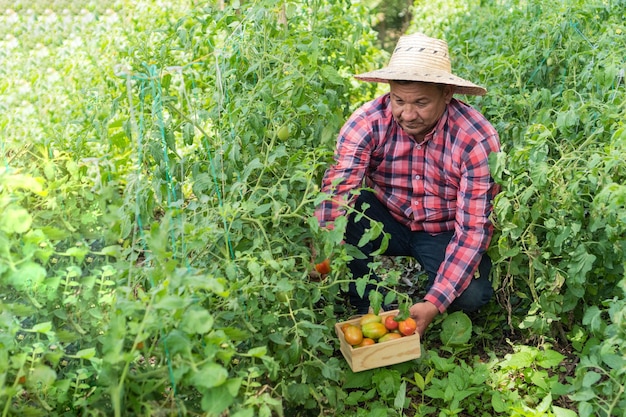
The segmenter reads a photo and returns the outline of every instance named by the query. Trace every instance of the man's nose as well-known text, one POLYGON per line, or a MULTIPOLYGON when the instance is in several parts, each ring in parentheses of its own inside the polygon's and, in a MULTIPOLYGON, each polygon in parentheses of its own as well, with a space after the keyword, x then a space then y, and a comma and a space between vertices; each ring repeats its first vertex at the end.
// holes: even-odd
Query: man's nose
POLYGON ((416 108, 412 106, 408 106, 403 110, 402 117, 405 121, 411 121, 415 120, 419 118, 419 115, 416 108))

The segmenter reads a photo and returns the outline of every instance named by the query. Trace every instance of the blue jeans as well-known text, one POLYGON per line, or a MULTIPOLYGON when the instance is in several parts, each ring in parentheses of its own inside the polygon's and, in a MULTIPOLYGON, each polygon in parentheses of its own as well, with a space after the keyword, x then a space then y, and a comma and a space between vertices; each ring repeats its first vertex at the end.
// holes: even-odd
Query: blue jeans
MULTIPOLYGON (((360 213, 364 202, 370 205, 365 211, 366 216, 382 223, 384 232, 390 235, 388 246, 384 254, 388 256, 411 256, 417 260, 428 277, 425 293, 433 284, 438 270, 445 257, 446 248, 454 233, 446 232, 434 235, 424 232, 415 232, 395 220, 384 205, 380 202, 372 192, 364 190, 357 198, 355 207, 360 213)), ((471 280, 470 284, 462 294, 453 301, 448 310, 452 311, 461 310, 467 312, 475 311, 488 302, 493 295, 493 289, 489 277, 492 264, 488 255, 484 254, 479 265, 479 278, 471 280)), ((380 247, 382 236, 359 248, 367 258, 351 260, 348 265, 355 280, 370 273, 369 264, 373 259, 371 254, 380 247)), ((349 219, 345 236, 346 243, 356 246, 366 229, 370 228, 370 220, 363 215, 357 222, 353 213, 349 219)), ((363 298, 359 297, 356 290, 356 284, 352 282, 348 290, 349 301, 359 314, 365 314, 369 307, 368 293, 376 286, 368 284, 363 298)))

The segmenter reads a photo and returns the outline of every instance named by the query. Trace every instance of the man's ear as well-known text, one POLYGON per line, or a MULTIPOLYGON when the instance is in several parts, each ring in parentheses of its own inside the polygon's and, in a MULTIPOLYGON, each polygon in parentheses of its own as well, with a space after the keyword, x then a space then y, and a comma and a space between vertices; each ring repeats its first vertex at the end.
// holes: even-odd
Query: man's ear
POLYGON ((443 93, 446 104, 449 104, 454 94, 455 87, 450 85, 444 85, 443 93))

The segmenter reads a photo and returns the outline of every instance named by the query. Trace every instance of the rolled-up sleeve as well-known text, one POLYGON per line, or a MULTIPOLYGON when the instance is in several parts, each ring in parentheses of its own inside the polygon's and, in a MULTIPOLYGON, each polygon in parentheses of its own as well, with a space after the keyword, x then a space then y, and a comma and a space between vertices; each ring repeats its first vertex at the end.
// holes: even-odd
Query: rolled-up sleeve
POLYGON ((494 198, 499 191, 499 187, 493 180, 490 174, 488 159, 490 152, 499 152, 499 141, 497 135, 493 135, 473 145, 467 153, 462 166, 462 175, 458 190, 455 223, 455 232, 447 248, 444 260, 440 266, 434 283, 424 298, 436 305, 440 312, 445 311, 449 306, 469 285, 474 276, 483 255, 489 246, 493 232, 493 225, 490 218, 494 198))

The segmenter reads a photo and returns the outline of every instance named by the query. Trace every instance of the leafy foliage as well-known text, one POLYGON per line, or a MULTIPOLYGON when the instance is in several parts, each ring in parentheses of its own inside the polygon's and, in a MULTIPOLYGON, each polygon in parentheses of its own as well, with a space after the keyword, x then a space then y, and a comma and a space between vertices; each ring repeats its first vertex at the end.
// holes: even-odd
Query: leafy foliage
MULTIPOLYGON (((311 218, 322 172, 331 159, 336 132, 352 109, 375 94, 377 86, 351 81, 350 74, 379 66, 388 55, 376 49, 368 9, 347 1, 277 2, 269 0, 247 4, 145 2, 53 3, 28 7, 20 2, 0 14, 0 164, 0 394, 2 415, 171 415, 296 416, 459 415, 572 416, 575 403, 580 415, 619 415, 624 413, 624 299, 624 100, 623 55, 614 51, 624 37, 624 3, 557 5, 545 2, 433 2, 415 5, 412 29, 448 38, 456 72, 489 88, 489 95, 473 101, 500 130, 505 150, 491 161, 494 175, 504 188, 496 203, 497 234, 491 247, 499 299, 507 315, 493 305, 476 320, 460 313, 441 316, 424 342, 424 357, 415 361, 353 375, 340 355, 332 329, 338 315, 345 313, 337 297, 348 281, 345 263, 355 253, 340 244, 342 228, 322 235, 311 218), (333 272, 319 282, 308 279, 311 263, 333 254, 333 272), (557 347, 569 343, 580 361, 571 379, 560 377, 568 363, 557 347), (515 333, 522 333, 533 345, 497 344, 515 333)), ((387 291, 400 283, 398 271, 384 271, 387 291)), ((384 301, 404 297, 389 290, 384 301)))

